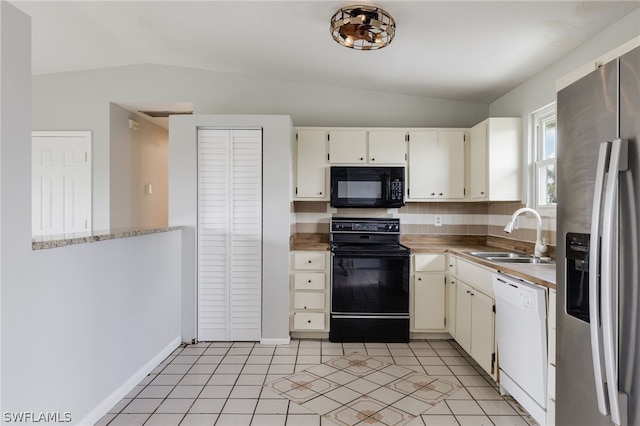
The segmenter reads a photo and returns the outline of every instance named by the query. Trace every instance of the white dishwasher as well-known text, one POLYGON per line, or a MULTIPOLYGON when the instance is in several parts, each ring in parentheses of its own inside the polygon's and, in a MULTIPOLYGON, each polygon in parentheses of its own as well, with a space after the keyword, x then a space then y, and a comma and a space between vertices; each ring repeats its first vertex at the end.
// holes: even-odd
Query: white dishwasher
POLYGON ((547 381, 547 332, 546 309, 546 289, 503 274, 493 273, 494 296, 496 300, 496 321, 498 354, 501 390, 511 394, 541 425, 545 425, 547 381))

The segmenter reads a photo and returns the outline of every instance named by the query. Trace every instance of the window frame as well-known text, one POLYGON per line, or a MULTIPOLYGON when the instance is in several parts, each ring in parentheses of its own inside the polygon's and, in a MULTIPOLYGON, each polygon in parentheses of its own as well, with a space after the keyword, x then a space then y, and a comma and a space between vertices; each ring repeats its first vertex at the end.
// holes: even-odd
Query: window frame
POLYGON ((530 127, 531 129, 529 141, 529 189, 528 204, 538 211, 543 216, 556 217, 557 205, 540 204, 541 191, 547 187, 541 188, 539 176, 539 171, 549 165, 553 165, 556 172, 556 184, 557 182, 557 152, 558 148, 557 129, 557 120, 556 103, 553 102, 531 113, 530 118, 530 127), (544 158, 544 132, 541 131, 543 125, 550 122, 556 123, 556 144, 555 148, 556 156, 552 158, 544 158))

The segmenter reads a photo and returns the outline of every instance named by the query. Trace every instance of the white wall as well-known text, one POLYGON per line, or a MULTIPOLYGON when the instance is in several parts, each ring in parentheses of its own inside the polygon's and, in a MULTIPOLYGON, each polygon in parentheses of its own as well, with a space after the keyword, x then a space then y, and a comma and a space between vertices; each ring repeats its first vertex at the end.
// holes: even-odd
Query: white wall
POLYGON ((34 130, 89 130, 93 131, 94 217, 94 229, 108 229, 110 206, 110 172, 114 167, 110 162, 109 114, 111 101, 119 104, 139 102, 193 102, 197 114, 281 114, 290 115, 295 126, 469 127, 488 117, 488 105, 364 90, 265 79, 176 67, 153 65, 138 65, 123 67, 45 75, 33 76, 33 108, 32 125, 34 130), (379 108, 362 107, 371 105, 386 106, 379 108))
POLYGON ((1 412, 70 412, 73 424, 92 424, 129 390, 131 378, 149 371, 154 360, 171 350, 180 342, 180 262, 181 232, 173 232, 37 251, 32 251, 30 223, 31 75, 30 19, 5 1, 0 1, 0 248, 2 259, 0 276, 1 378, 1 412))
POLYGON ((196 115, 191 116, 174 116, 170 118, 170 165, 169 169, 170 183, 169 213, 170 225, 181 225, 186 227, 183 237, 182 268, 183 291, 182 296, 182 338, 187 341, 196 337, 196 316, 197 260, 196 256, 197 196, 197 127, 233 128, 263 128, 263 240, 262 339, 289 339, 289 268, 288 264, 290 221, 292 129, 292 124, 289 116, 265 115, 196 115))
MULTIPOLYGON (((529 139, 530 129, 527 125, 531 113, 555 101, 556 97, 555 81, 634 38, 640 36, 640 8, 635 11, 629 14, 577 48, 560 60, 542 72, 513 89, 490 104, 490 116, 494 117, 505 116, 521 116, 523 120, 523 140, 525 144, 529 139)), ((525 148, 523 152, 528 152, 525 148)))
POLYGON ((110 204, 110 229, 145 228, 167 227, 168 222, 168 130, 136 115, 118 105, 112 103, 110 109, 110 204), (139 130, 135 131, 127 126, 130 118, 135 119, 139 124, 139 130), (152 194, 145 193, 145 187, 148 183, 152 185, 152 194))

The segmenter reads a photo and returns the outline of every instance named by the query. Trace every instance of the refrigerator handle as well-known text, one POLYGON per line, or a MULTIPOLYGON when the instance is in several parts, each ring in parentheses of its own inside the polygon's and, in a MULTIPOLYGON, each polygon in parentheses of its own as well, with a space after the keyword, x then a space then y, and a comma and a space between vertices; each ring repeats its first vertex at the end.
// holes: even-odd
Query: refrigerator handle
POLYGON ((612 299, 618 285, 618 277, 617 264, 611 264, 616 261, 615 246, 618 229, 613 229, 616 224, 614 216, 616 209, 619 172, 627 168, 627 142, 616 138, 612 143, 608 175, 606 181, 604 207, 602 226, 602 252, 601 273, 602 297, 601 304, 602 312, 603 346, 606 379, 612 422, 617 425, 621 425, 620 407, 618 395, 618 383, 617 346, 616 342, 617 336, 615 326, 618 315, 617 308, 617 302, 612 299))
POLYGON ((599 309, 600 283, 599 278, 600 258, 600 229, 602 201, 607 161, 609 157, 609 142, 603 142, 600 146, 596 171, 592 211, 591 234, 589 252, 589 305, 591 348, 597 400, 599 411, 604 415, 609 415, 606 401, 604 385, 604 378, 602 366, 602 348, 600 336, 600 313, 599 309))

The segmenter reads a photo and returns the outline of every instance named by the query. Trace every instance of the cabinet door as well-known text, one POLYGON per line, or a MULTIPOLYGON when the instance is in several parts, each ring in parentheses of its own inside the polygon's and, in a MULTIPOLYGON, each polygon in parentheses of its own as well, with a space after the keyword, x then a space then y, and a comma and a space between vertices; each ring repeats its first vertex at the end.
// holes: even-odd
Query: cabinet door
POLYGON ((443 193, 443 197, 449 199, 459 199, 464 198, 464 131, 443 131, 438 133, 438 155, 440 162, 440 174, 444 179, 440 180, 442 187, 438 193, 443 193))
POLYGON ((447 296, 447 301, 446 324, 448 333, 455 339, 456 337, 456 304, 457 280, 453 277, 448 277, 447 296))
POLYGON ((326 130, 298 130, 297 135, 297 173, 296 198, 305 198, 328 199, 328 194, 326 190, 327 152, 326 130))
POLYGON ((405 137, 406 131, 369 131, 368 136, 368 146, 369 150, 368 161, 372 164, 394 164, 405 165, 407 157, 407 145, 405 137))
POLYGON ((456 285, 457 289, 456 290, 456 334, 455 339, 467 353, 471 354, 471 302, 471 293, 473 289, 469 286, 459 280, 456 285))
POLYGON ((329 162, 333 164, 349 164, 366 163, 367 157, 367 136, 365 130, 331 130, 329 133, 329 162))
POLYGON ((443 330, 445 326, 445 274, 417 272, 415 275, 414 290, 414 323, 415 329, 428 330, 443 330))
POLYGON ((495 303, 493 299, 485 295, 474 289, 472 291, 471 326, 471 355, 485 371, 493 375, 495 374, 494 367, 495 358, 494 357, 495 332, 494 319, 495 315, 493 308, 495 303))
POLYGON ((409 134, 409 156, 408 181, 409 199, 434 199, 441 184, 440 162, 436 155, 438 143, 438 135, 436 131, 416 131, 409 134))
POLYGON ((475 199, 484 199, 488 198, 487 183, 487 127, 488 123, 485 121, 471 128, 470 135, 470 189, 471 197, 475 199))
POLYGON ((464 199, 464 131, 416 131, 410 132, 409 143, 409 199, 464 199))

